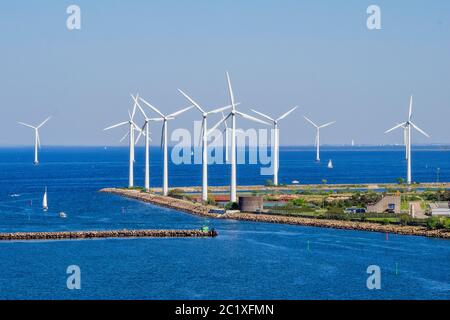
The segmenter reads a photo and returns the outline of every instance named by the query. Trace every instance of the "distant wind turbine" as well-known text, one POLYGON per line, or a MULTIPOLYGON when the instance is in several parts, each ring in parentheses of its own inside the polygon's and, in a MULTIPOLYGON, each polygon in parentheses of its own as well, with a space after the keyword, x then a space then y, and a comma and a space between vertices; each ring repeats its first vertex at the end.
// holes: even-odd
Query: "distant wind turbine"
POLYGON ((231 172, 230 195, 230 202, 237 202, 237 194, 236 159, 236 114, 246 119, 256 122, 268 125, 270 124, 259 119, 236 110, 236 105, 230 78, 228 72, 226 73, 228 85, 228 89, 230 97, 232 109, 231 112, 210 129, 209 132, 213 132, 215 130, 223 123, 227 121, 230 117, 232 122, 231 129, 231 172))
POLYGON ((316 137, 315 141, 316 149, 316 161, 320 161, 320 129, 327 127, 337 122, 335 121, 333 121, 320 126, 316 124, 311 120, 305 116, 303 117, 316 128, 316 137))
POLYGON ((424 131, 417 126, 412 122, 412 112, 413 98, 411 95, 410 102, 409 111, 407 121, 399 124, 388 130, 384 133, 388 133, 399 128, 404 128, 404 138, 406 146, 406 150, 407 156, 406 155, 407 163, 407 183, 410 184, 412 183, 411 160, 411 128, 413 128, 425 136, 429 138, 430 136, 424 131))
POLYGON ((168 138, 167 134, 168 130, 168 121, 175 119, 179 115, 195 107, 192 105, 188 107, 168 115, 165 115, 159 110, 141 97, 138 98, 149 107, 161 117, 152 119, 154 121, 162 121, 163 123, 162 127, 161 140, 161 146, 163 149, 164 154, 163 171, 163 196, 167 196, 169 191, 168 186, 168 138))
POLYGON ((205 203, 208 199, 208 138, 207 119, 209 115, 219 113, 232 107, 231 105, 215 109, 207 112, 200 105, 184 92, 182 90, 178 89, 181 94, 191 103, 202 113, 202 126, 201 130, 202 146, 202 199, 205 203))
POLYGON ((278 186, 278 182, 279 162, 279 131, 278 122, 282 120, 287 117, 287 116, 298 108, 298 106, 295 106, 287 112, 283 114, 283 115, 276 119, 272 118, 269 116, 256 110, 251 109, 253 110, 252 111, 261 116, 267 119, 273 123, 274 127, 274 181, 273 181, 275 186, 278 186))
POLYGON ((125 125, 129 125, 129 131, 125 135, 120 141, 124 140, 127 137, 129 137, 129 188, 134 187, 134 171, 135 153, 135 149, 134 147, 136 142, 134 132, 136 129, 138 132, 142 132, 138 125, 134 122, 134 118, 137 105, 135 101, 132 112, 128 111, 129 119, 128 121, 122 122, 111 126, 104 129, 106 131, 118 127, 125 125))
POLYGON ((40 149, 41 145, 39 133, 39 129, 49 120, 51 119, 51 116, 50 116, 37 126, 36 127, 26 123, 22 122, 17 122, 20 124, 31 128, 35 130, 35 134, 34 157, 34 164, 37 165, 39 164, 38 153, 38 149, 40 149))

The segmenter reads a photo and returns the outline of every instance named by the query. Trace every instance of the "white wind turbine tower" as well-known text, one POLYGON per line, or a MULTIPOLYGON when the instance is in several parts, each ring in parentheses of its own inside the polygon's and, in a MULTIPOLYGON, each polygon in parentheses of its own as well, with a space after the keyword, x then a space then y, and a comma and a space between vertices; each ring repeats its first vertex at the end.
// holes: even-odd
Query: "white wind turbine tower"
POLYGON ((231 108, 233 106, 229 105, 224 107, 218 108, 208 112, 203 109, 200 105, 184 92, 182 90, 178 89, 181 94, 191 103, 202 113, 202 126, 201 130, 202 148, 202 200, 206 202, 208 199, 208 139, 207 118, 210 114, 214 114, 222 112, 227 109, 231 108))
POLYGON ((157 119, 153 119, 148 117, 140 105, 138 101, 139 97, 139 94, 135 96, 131 95, 135 103, 144 117, 144 124, 140 131, 140 132, 137 139, 136 138, 136 143, 138 142, 142 134, 143 135, 144 135, 146 140, 145 141, 145 170, 144 187, 146 191, 150 191, 150 157, 149 150, 151 138, 150 137, 150 133, 149 122, 152 121, 157 121, 157 119))
POLYGON ((136 129, 139 133, 141 131, 138 125, 134 122, 134 118, 136 110, 136 104, 135 102, 132 112, 128 111, 129 119, 128 121, 122 122, 111 126, 104 129, 106 131, 118 127, 125 125, 129 125, 129 130, 126 134, 121 140, 121 141, 128 136, 129 138, 129 188, 134 187, 134 172, 135 152, 134 147, 136 142, 135 141, 134 132, 136 129))
POLYGON ((316 128, 316 137, 315 141, 316 149, 316 161, 320 161, 320 129, 327 127, 335 123, 337 121, 333 121, 320 126, 316 124, 311 120, 305 116, 303 117, 316 128))
POLYGON ((273 123, 274 127, 274 181, 273 181, 275 186, 278 186, 278 182, 279 162, 279 129, 278 122, 282 120, 287 117, 287 116, 298 108, 298 106, 295 106, 287 112, 283 114, 283 115, 276 119, 272 118, 271 117, 256 110, 251 109, 253 110, 252 111, 261 116, 267 119, 273 123))
POLYGON ((17 122, 20 124, 31 128, 35 130, 35 136, 34 155, 34 163, 35 165, 39 164, 38 154, 38 150, 41 146, 39 134, 39 130, 49 119, 50 121, 51 116, 50 116, 37 126, 36 127, 26 123, 21 122, 17 122))
POLYGON ((407 183, 410 184, 412 183, 411 162, 411 128, 413 128, 425 136, 429 138, 430 136, 411 121, 412 117, 412 110, 413 98, 411 95, 408 117, 407 121, 399 124, 392 128, 386 131, 385 133, 388 133, 398 128, 403 128, 404 130, 406 146, 407 157, 407 183))
POLYGON ((163 147, 164 160, 163 161, 163 196, 167 196, 169 191, 168 186, 168 132, 168 121, 175 119, 179 115, 195 107, 192 105, 188 107, 173 113, 166 116, 159 110, 141 97, 139 97, 140 100, 154 111, 162 117, 158 118, 155 118, 151 121, 163 121, 161 137, 161 147, 163 147))
POLYGON ((236 110, 236 105, 230 79, 228 72, 226 74, 227 77, 228 87, 231 103, 232 108, 231 112, 214 126, 213 126, 209 132, 213 132, 215 130, 223 123, 227 121, 227 119, 231 117, 232 122, 231 129, 231 172, 230 195, 230 202, 237 202, 237 194, 236 159, 236 114, 246 119, 256 122, 268 125, 270 124, 266 122, 236 110))

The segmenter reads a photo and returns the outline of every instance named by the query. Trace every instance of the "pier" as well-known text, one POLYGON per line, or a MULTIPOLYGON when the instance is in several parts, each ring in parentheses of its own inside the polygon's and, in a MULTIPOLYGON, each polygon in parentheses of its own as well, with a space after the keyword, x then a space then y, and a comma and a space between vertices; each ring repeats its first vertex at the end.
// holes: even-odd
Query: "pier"
POLYGON ((193 230, 109 230, 105 231, 86 231, 64 232, 29 232, 7 233, 0 233, 0 241, 15 241, 38 240, 55 240, 78 239, 88 239, 111 238, 192 238, 215 237, 217 236, 217 232, 213 230, 209 231, 193 230))

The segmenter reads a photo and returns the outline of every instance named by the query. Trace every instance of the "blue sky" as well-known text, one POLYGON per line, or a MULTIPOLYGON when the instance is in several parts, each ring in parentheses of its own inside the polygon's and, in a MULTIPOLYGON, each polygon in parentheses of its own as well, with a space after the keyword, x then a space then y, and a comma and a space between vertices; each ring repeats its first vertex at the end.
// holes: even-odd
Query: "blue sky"
MULTIPOLYGON (((176 89, 183 88, 207 108, 228 104, 225 69, 230 71, 237 100, 242 103, 241 110, 246 111, 253 107, 276 116, 293 105, 299 105, 300 109, 282 124, 281 143, 287 145, 313 144, 315 132, 302 117, 303 113, 318 122, 339 121, 322 133, 323 144, 361 143, 365 144, 398 143, 402 140, 401 132, 385 135, 384 130, 406 118, 409 96, 414 94, 414 118, 416 123, 433 136, 430 140, 415 133, 414 143, 450 143, 448 124, 450 117, 450 2, 445 0, 375 1, 352 0, 340 1, 207 1, 201 0, 179 1, 27 1, 19 0, 0 3, 0 145, 33 144, 32 132, 18 125, 16 121, 41 122, 48 114, 55 116, 41 132, 42 143, 50 145, 116 145, 123 131, 104 133, 102 127, 127 119, 127 109, 133 105, 128 94, 137 92, 167 113, 187 105, 176 89), (69 31, 66 27, 66 7, 75 3, 81 7, 81 31, 69 31), (367 7, 372 4, 381 6, 382 30, 370 31, 366 28, 367 7)), ((192 121, 200 116, 192 111, 171 124, 171 128, 192 128, 192 121)), ((254 124, 239 120, 240 127, 247 128, 254 124)), ((154 142, 159 141, 159 127, 155 127, 154 142)))

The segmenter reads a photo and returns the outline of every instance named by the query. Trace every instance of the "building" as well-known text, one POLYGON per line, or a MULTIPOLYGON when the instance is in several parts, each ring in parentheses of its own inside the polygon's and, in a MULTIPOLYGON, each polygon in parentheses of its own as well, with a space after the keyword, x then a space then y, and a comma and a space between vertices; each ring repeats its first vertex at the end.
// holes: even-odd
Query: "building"
POLYGON ((263 197, 261 196, 240 196, 239 199, 239 207, 240 211, 245 212, 258 213, 263 211, 263 197))
POLYGON ((437 202, 430 204, 431 214, 433 216, 450 216, 450 202, 437 202))
POLYGON ((384 213, 386 212, 401 213, 401 198, 400 196, 392 195, 386 195, 388 196, 384 196, 381 200, 374 204, 370 205, 367 206, 367 212, 372 213, 384 213))

